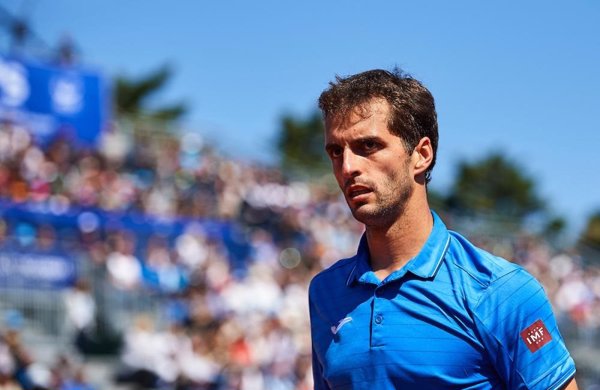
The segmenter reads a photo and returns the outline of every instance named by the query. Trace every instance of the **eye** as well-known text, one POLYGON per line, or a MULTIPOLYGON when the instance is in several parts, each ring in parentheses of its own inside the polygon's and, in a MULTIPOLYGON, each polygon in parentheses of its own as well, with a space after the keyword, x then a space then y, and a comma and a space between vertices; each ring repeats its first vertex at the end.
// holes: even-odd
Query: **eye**
POLYGON ((364 152, 366 153, 370 153, 374 152, 378 150, 380 145, 377 141, 371 139, 367 139, 363 141, 362 146, 364 152))
POLYGON ((338 146, 328 146, 327 148, 327 152, 331 159, 336 158, 341 156, 343 152, 342 148, 338 146))
POLYGON ((364 143, 364 148, 368 150, 373 149, 376 147, 376 143, 374 141, 370 140, 366 140, 364 143))

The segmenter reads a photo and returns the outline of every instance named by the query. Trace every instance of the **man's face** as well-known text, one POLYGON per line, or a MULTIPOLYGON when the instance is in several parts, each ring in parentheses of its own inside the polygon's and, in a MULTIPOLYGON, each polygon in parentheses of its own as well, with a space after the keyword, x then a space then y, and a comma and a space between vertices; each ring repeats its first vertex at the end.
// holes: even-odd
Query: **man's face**
POLYGON ((354 217, 367 226, 388 226, 395 222, 403 213, 407 202, 413 191, 414 180, 410 164, 411 158, 406 151, 403 141, 388 130, 389 104, 381 99, 375 99, 363 106, 365 115, 354 111, 345 118, 333 118, 326 121, 325 140, 327 152, 332 162, 333 172, 354 217))

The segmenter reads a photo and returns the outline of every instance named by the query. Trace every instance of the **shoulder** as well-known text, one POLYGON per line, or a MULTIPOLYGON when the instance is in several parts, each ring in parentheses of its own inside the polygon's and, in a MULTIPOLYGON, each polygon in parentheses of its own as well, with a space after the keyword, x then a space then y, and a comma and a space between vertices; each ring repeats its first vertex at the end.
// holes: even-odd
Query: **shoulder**
POLYGON ((460 275, 461 280, 467 283, 462 283, 463 292, 469 301, 469 306, 476 318, 485 325, 496 327, 498 323, 514 317, 517 322, 528 321, 533 315, 548 316, 548 299, 541 284, 527 271, 519 265, 494 255, 474 245, 457 233, 451 232, 451 243, 447 255, 447 260, 453 273, 460 275))
POLYGON ((461 294, 467 299, 469 308, 476 313, 483 314, 488 318, 495 311, 497 315, 499 310, 510 311, 522 305, 529 305, 536 301, 547 299, 541 285, 532 275, 519 265, 492 254, 474 245, 458 233, 451 232, 451 242, 445 258, 447 263, 451 279, 459 280, 459 283, 454 283, 454 288, 461 290, 461 294))
POLYGON ((309 293, 311 296, 319 292, 319 291, 341 283, 346 284, 349 277, 356 265, 356 256, 339 260, 329 267, 321 271, 312 278, 309 287, 309 293))
POLYGON ((452 267, 464 274, 476 284, 485 289, 497 283, 504 278, 517 275, 524 277, 530 276, 522 267, 505 259, 494 255, 485 250, 474 245, 464 237, 456 232, 450 231, 450 243, 448 251, 446 255, 446 260, 451 263, 452 267))

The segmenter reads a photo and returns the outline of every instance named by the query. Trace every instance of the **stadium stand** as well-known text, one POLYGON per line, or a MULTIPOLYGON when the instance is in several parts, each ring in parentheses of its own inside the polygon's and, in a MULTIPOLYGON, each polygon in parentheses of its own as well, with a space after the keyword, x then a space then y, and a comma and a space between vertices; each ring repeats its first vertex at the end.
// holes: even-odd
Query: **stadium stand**
MULTIPOLYGON (((319 184, 289 181, 279 170, 225 158, 204 145, 191 150, 176 139, 157 140, 150 137, 122 140, 118 132, 107 133, 99 150, 76 148, 69 140, 59 138, 44 146, 36 143, 25 128, 9 122, 0 123, 0 273, 1 292, 0 389, 92 389, 111 388, 308 390, 312 388, 307 298, 307 283, 314 274, 339 258, 351 255, 362 229, 350 216, 342 199, 319 184), (129 147, 118 151, 114 143, 129 147)), ((540 238, 513 231, 482 235, 471 221, 447 214, 443 218, 494 252, 523 265, 545 284, 581 372, 598 382, 600 368, 588 362, 600 361, 587 347, 600 343, 600 270, 584 261, 580 253, 572 249, 557 251, 540 238)))

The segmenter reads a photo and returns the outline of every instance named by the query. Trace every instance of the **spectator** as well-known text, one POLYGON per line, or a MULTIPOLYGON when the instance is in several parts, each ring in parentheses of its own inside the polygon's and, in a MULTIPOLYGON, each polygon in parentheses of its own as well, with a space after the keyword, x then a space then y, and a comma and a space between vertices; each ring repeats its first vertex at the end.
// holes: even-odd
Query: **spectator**
POLYGON ((108 254, 106 261, 107 268, 110 279, 115 287, 122 290, 132 290, 136 288, 140 285, 142 276, 142 268, 139 260, 134 254, 135 240, 134 235, 126 231, 119 231, 113 234, 114 248, 112 252, 108 254))
POLYGON ((96 304, 90 288, 89 283, 85 280, 79 279, 73 288, 66 292, 64 299, 66 312, 67 327, 72 330, 74 341, 80 352, 84 353, 85 347, 89 341, 90 335, 95 324, 96 314, 96 304))

